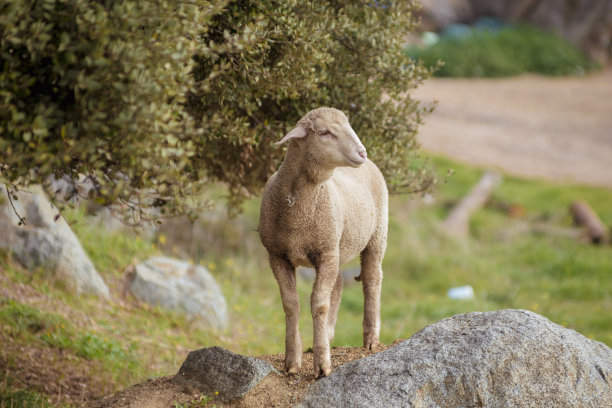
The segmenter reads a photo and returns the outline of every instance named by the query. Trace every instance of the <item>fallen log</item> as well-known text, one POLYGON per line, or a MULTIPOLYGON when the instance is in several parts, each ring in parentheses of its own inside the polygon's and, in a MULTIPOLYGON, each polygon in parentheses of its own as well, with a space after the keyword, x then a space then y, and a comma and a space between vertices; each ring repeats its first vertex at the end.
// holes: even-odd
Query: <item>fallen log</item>
POLYGON ((607 244, 609 241, 609 237, 607 228, 594 210, 590 207, 588 203, 582 200, 579 200, 572 203, 570 207, 570 212, 576 225, 584 226, 588 231, 591 242, 595 244, 607 244))
POLYGON ((443 227, 448 234, 460 238, 464 238, 468 236, 469 230, 469 221, 473 212, 482 207, 488 200, 492 192, 501 182, 501 177, 499 173, 489 170, 484 174, 476 185, 467 196, 460 200, 451 211, 447 217, 442 223, 443 227))

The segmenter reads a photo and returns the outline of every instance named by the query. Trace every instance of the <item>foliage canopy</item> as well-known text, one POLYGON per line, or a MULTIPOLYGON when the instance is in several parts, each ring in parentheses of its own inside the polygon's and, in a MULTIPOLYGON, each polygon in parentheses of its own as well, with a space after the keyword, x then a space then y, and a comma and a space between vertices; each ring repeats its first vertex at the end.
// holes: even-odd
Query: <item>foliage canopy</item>
POLYGON ((0 75, 0 180, 19 186, 47 180, 51 176, 87 177, 93 182, 95 199, 104 204, 119 201, 138 211, 149 206, 163 206, 171 212, 184 212, 194 207, 193 197, 213 180, 227 183, 235 204, 250 194, 257 193, 282 160, 282 150, 272 146, 306 111, 321 106, 333 106, 345 111, 394 192, 424 191, 436 181, 431 173, 415 160, 415 133, 422 114, 428 111, 405 94, 429 75, 429 70, 404 58, 401 49, 402 36, 413 27, 412 2, 327 1, 311 2, 268 0, 205 1, 151 0, 90 1, 84 0, 0 0, 0 52, 3 60, 0 75))

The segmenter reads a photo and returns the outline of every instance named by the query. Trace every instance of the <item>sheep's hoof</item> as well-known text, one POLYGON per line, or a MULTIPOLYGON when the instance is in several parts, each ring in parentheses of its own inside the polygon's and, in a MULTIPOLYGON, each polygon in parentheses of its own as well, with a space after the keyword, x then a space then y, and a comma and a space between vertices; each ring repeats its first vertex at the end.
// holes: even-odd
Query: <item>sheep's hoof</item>
POLYGON ((332 370, 331 368, 331 364, 322 364, 317 367, 315 364, 315 377, 316 379, 329 376, 330 375, 332 370))
POLYGON ((291 375, 298 374, 299 370, 299 367, 293 366, 286 369, 287 374, 291 375))
POLYGON ((368 335, 364 336, 364 348, 368 350, 372 350, 375 348, 380 344, 378 338, 374 336, 366 336, 368 335))
POLYGON ((317 379, 329 376, 331 373, 331 368, 327 367, 329 368, 320 368, 315 376, 315 379, 317 379))
POLYGON ((292 363, 294 364, 288 363, 285 364, 285 369, 286 373, 291 375, 296 374, 298 373, 300 369, 300 365, 298 364, 292 363))

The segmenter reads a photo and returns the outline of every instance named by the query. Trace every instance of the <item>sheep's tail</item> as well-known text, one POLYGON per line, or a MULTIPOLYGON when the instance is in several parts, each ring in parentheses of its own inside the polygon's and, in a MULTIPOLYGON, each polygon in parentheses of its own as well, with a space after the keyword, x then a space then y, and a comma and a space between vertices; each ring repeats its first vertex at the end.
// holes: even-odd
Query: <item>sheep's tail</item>
POLYGON ((355 280, 359 282, 362 280, 361 273, 353 278, 355 279, 355 280))

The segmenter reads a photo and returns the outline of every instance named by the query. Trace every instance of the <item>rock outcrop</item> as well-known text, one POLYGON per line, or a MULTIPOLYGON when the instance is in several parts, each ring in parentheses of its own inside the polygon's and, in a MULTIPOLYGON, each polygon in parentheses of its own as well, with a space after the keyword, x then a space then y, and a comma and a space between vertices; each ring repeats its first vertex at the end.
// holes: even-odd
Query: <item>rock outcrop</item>
POLYGON ((11 252, 21 264, 30 269, 42 267, 47 269, 70 289, 77 293, 92 294, 106 298, 109 298, 109 289, 94 267, 77 238, 57 209, 51 205, 40 186, 31 186, 28 191, 19 191, 10 203, 5 185, 0 185, 0 247, 11 252), (20 217, 24 220, 25 224, 21 221, 20 217))
POLYGON ((312 374, 301 374, 310 378, 281 375, 263 358, 282 368, 282 354, 257 358, 242 356, 219 347, 212 347, 190 352, 176 375, 150 380, 94 402, 93 408, 162 408, 192 401, 205 396, 210 404, 235 407, 289 407, 300 401, 295 408, 396 407, 556 407, 600 408, 612 406, 612 350, 604 344, 586 338, 577 332, 562 327, 537 314, 522 310, 503 310, 486 313, 467 313, 442 320, 425 328, 407 340, 378 353, 355 360, 366 351, 360 348, 342 350, 340 354, 352 356, 328 377, 315 382, 312 374))
POLYGON ((130 291, 136 298, 149 304, 184 313, 190 318, 201 322, 206 326, 218 330, 224 329, 228 323, 228 315, 226 301, 217 283, 210 273, 202 266, 166 257, 155 257, 135 266, 134 271, 129 277, 128 287, 130 291))
POLYGON ((612 407, 612 350, 603 344, 586 338, 577 332, 562 327, 537 314, 521 310, 504 310, 495 312, 462 314, 432 324, 405 341, 383 352, 346 364, 312 386, 299 408, 338 407, 554 407, 612 407))

